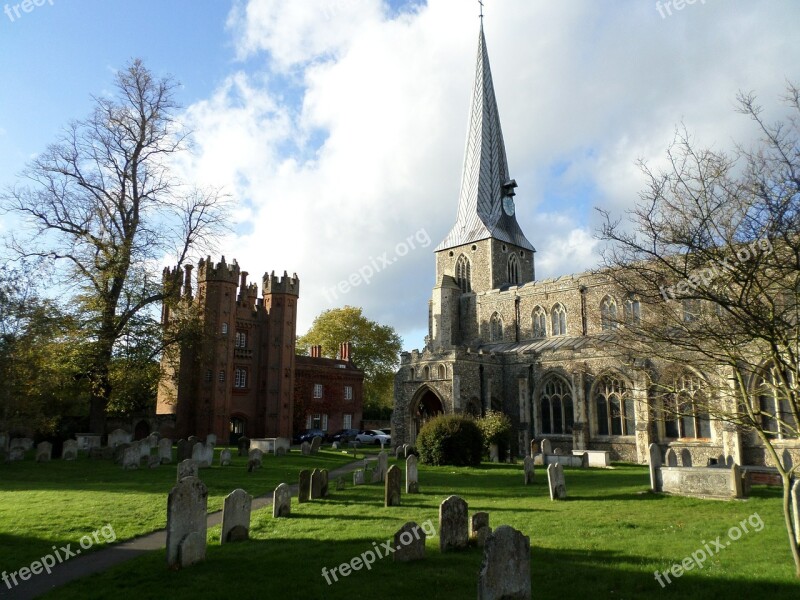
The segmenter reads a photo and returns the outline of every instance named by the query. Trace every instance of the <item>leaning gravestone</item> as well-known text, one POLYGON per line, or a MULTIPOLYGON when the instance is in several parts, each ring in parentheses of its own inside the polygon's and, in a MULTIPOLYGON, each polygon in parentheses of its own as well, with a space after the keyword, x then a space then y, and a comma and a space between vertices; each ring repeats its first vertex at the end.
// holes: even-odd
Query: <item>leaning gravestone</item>
POLYGON ((320 436, 315 436, 312 440, 310 449, 311 453, 312 454, 316 454, 318 453, 322 443, 322 437, 320 436))
POLYGON ((452 549, 458 549, 467 547, 469 539, 468 524, 468 507, 466 502, 460 497, 453 495, 444 500, 440 505, 439 514, 439 543, 441 552, 445 552, 452 549))
POLYGON ((130 445, 127 445, 123 451, 122 462, 122 466, 124 470, 134 469, 138 469, 140 462, 140 452, 138 446, 134 444, 130 445))
POLYGON ((238 454, 240 457, 247 456, 250 448, 250 439, 244 436, 239 438, 237 448, 238 446, 238 454))
POLYGON ((549 439, 544 439, 541 443, 541 451, 543 455, 548 455, 552 454, 552 447, 551 443, 549 439))
POLYGON ((235 489, 224 500, 220 541, 221 544, 247 540, 249 536, 252 500, 252 496, 242 489, 235 489))
POLYGON ((286 483, 281 483, 275 488, 273 495, 273 517, 276 518, 289 516, 291 512, 291 492, 289 487, 286 483))
POLYGON ((216 446, 217 440, 217 436, 212 433, 207 435, 206 440, 206 445, 210 444, 213 448, 213 446, 216 446))
POLYGON ((231 450, 226 448, 221 451, 220 456, 220 466, 230 466, 232 461, 231 450))
POLYGON ((406 458, 406 494, 415 494, 419 493, 418 478, 418 461, 416 456, 412 454, 406 458))
POLYGON ((398 530, 394 536, 394 547, 393 560, 396 562, 405 562, 424 559, 425 555, 425 549, 426 535, 415 522, 407 522, 398 530))
POLYGON ((327 469, 320 469, 320 476, 321 479, 320 484, 320 497, 324 498, 328 497, 329 493, 329 473, 327 469))
POLYGON ((301 443, 301 451, 302 455, 307 456, 311 454, 311 445, 309 442, 305 441, 301 443))
POLYGON ((183 479, 189 477, 198 477, 199 471, 197 462, 191 459, 186 459, 177 464, 177 481, 179 482, 183 479))
POLYGON ((566 490, 564 474, 562 465, 558 463, 554 464, 550 464, 547 469, 549 487, 551 500, 566 500, 566 490))
POLYGON ((665 458, 666 465, 669 467, 678 467, 678 461, 676 453, 673 448, 669 448, 666 453, 665 458))
POLYGON ((62 450, 62 460, 76 460, 78 456, 78 444, 77 440, 68 440, 63 443, 62 450))
POLYGON ((44 441, 37 445, 36 454, 36 462, 46 462, 51 460, 52 456, 52 443, 44 441))
POLYGON ((311 492, 311 472, 308 470, 301 470, 299 474, 298 499, 298 503, 303 503, 309 501, 311 492))
POLYGON ((169 493, 167 523, 166 556, 168 566, 173 569, 189 566, 197 562, 204 560, 206 551, 207 525, 207 508, 208 490, 204 483, 197 477, 188 477, 178 482, 169 493))
POLYGON ((651 443, 648 448, 649 454, 649 469, 651 489, 654 492, 661 492, 661 486, 659 482, 659 471, 662 465, 660 449, 656 444, 651 443))
POLYGON ((497 600, 510 599, 531 600, 530 549, 530 538, 510 526, 504 525, 497 528, 487 539, 478 578, 478 600, 497 600))
POLYGON ((161 438, 158 443, 158 458, 162 464, 170 464, 172 461, 172 440, 168 438, 161 438))
POLYGON ((478 512, 473 514, 470 520, 470 539, 479 547, 484 547, 487 539, 492 530, 489 526, 489 514, 486 512, 478 512))
POLYGON ((384 481, 388 468, 388 454, 382 450, 378 455, 378 468, 381 474, 381 481, 384 481))
POLYGON ((400 506, 401 484, 401 471, 396 465, 392 465, 388 470, 385 480, 385 507, 400 506))
POLYGON ((365 474, 364 469, 356 469, 353 473, 353 486, 362 485, 365 483, 365 474))
POLYGON ((309 500, 312 500, 321 498, 322 487, 323 479, 323 475, 319 469, 314 469, 311 474, 310 481, 310 487, 309 500))
POLYGON ((524 474, 524 484, 527 485, 533 483, 535 470, 534 461, 532 457, 529 456, 524 458, 523 464, 524 474))

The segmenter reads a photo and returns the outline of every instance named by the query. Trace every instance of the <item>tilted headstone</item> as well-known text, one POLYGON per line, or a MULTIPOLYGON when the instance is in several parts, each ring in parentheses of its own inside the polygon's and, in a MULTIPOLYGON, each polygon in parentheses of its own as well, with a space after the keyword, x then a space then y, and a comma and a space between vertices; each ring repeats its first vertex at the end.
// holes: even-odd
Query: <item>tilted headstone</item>
POLYGON ((117 429, 108 434, 108 441, 107 445, 112 448, 124 443, 130 443, 132 440, 132 435, 129 433, 121 429, 117 429))
POLYGON ((489 514, 486 512, 475 512, 470 519, 470 539, 479 547, 483 547, 488 537, 492 530, 489 525, 489 514))
POLYGON ((206 486, 198 477, 188 477, 179 481, 169 493, 168 504, 166 550, 166 555, 168 567, 175 569, 189 566, 197 562, 204 560, 206 551, 207 523, 207 509, 208 491, 206 486))
POLYGON ((224 448, 220 454, 220 466, 230 466, 232 461, 232 454, 230 449, 224 448))
POLYGON ((301 443, 301 453, 302 455, 307 456, 311 454, 311 445, 309 442, 305 441, 301 443))
POLYGON ((400 506, 401 484, 401 471, 396 465, 392 465, 387 471, 387 474, 385 480, 385 507, 400 506))
POLYGON ((307 470, 301 470, 299 474, 298 499, 298 503, 303 503, 310 500, 311 490, 311 471, 307 470))
POLYGON ((378 468, 381 473, 381 481, 384 481, 388 468, 388 454, 382 450, 378 455, 378 468))
POLYGON ((248 456, 250 448, 250 439, 244 436, 239 439, 237 444, 238 450, 238 455, 241 457, 248 456))
POLYGON ((314 469, 311 474, 310 481, 310 490, 309 499, 311 500, 318 499, 322 497, 322 491, 323 475, 319 469, 314 469))
POLYGON ((541 443, 541 453, 545 455, 551 455, 552 453, 552 447, 551 443, 549 439, 543 439, 541 443))
POLYGON ((678 458, 673 448, 669 448, 665 455, 665 460, 666 466, 671 467, 678 467, 678 458))
POLYGON ((530 443, 530 457, 532 458, 537 454, 539 453, 539 446, 538 442, 534 439, 532 439, 530 443))
POLYGON ((78 444, 77 440, 67 440, 63 443, 62 450, 62 460, 76 460, 78 457, 78 444))
POLYGON ((531 456, 526 456, 523 461, 524 477, 524 484, 527 485, 533 483, 535 470, 534 460, 531 456))
POLYGON ((651 490, 654 492, 661 492, 661 486, 659 482, 659 471, 662 465, 660 448, 656 444, 652 443, 648 446, 649 456, 649 469, 651 490))
POLYGON ((501 525, 486 540, 483 558, 478 577, 478 600, 497 600, 510 599, 531 600, 530 548, 530 538, 510 526, 501 525))
POLYGON ((180 462, 184 460, 191 459, 192 455, 192 445, 185 439, 179 439, 176 445, 177 453, 177 462, 180 462))
POLYGON ((565 500, 567 495, 563 467, 560 463, 556 463, 548 465, 547 472, 551 500, 565 500))
POLYGON ((365 479, 364 475, 365 475, 364 469, 356 469, 353 473, 353 486, 362 485, 365 483, 365 479))
POLYGON ((127 470, 132 469, 138 469, 140 464, 140 451, 137 444, 131 444, 124 448, 122 459, 122 467, 127 470))
POLYGON ((52 456, 52 443, 44 441, 37 445, 36 454, 36 462, 46 462, 51 460, 52 456))
POLYGON ((416 456, 412 454, 406 458, 406 494, 415 494, 419 493, 418 476, 418 460, 416 456))
POLYGON ((249 536, 252 500, 252 496, 242 489, 235 489, 224 500, 220 541, 221 544, 247 540, 249 536))
POLYGON ((328 497, 329 493, 329 473, 327 469, 320 469, 320 476, 321 479, 320 484, 320 497, 324 498, 328 497))
POLYGON ((158 458, 162 464, 170 464, 172 461, 172 440, 168 438, 161 438, 158 443, 158 458))
POLYGON ((495 463, 499 463, 499 448, 497 444, 493 443, 489 445, 489 461, 495 463))
POLYGON ((217 437, 215 434, 211 433, 207 435, 206 440, 206 445, 210 444, 212 446, 216 446, 217 441, 217 437))
POLYGON ((393 560, 396 562, 404 562, 425 559, 425 549, 426 535, 416 522, 407 522, 394 534, 394 547, 393 560))
POLYGON ((453 495, 444 500, 440 505, 439 514, 439 543, 441 552, 446 552, 453 549, 458 549, 467 547, 469 539, 468 507, 466 502, 460 497, 453 495))
POLYGON ((289 516, 291 512, 291 492, 289 486, 284 483, 280 483, 273 492, 273 517, 276 518, 289 516))
POLYGON ((344 477, 342 476, 338 476, 335 482, 335 488, 337 491, 341 491, 346 489, 346 482, 344 477))
POLYGON ((321 446, 322 442, 322 437, 320 436, 315 436, 312 440, 310 449, 312 454, 317 454, 321 446))
POLYGON ((199 468, 197 462, 191 459, 187 459, 178 463, 177 468, 177 481, 179 482, 183 479, 189 477, 198 477, 199 473, 199 468))
POLYGON ((688 448, 684 448, 681 452, 681 465, 685 467, 689 467, 693 466, 692 463, 692 457, 691 453, 688 448))

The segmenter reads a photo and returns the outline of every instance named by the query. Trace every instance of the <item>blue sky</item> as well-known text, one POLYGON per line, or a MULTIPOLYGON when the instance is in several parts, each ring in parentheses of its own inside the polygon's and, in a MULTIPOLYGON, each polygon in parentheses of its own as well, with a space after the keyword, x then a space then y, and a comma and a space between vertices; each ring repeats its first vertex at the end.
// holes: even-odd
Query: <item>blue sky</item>
MULTIPOLYGON (((64 124, 91 111, 91 96, 111 92, 115 70, 137 56, 157 75, 171 74, 182 83, 178 98, 186 108, 182 116, 196 133, 197 151, 185 174, 200 185, 222 186, 237 201, 235 234, 220 243, 227 260, 234 258, 259 281, 264 271, 297 272, 301 280, 300 333, 321 310, 346 303, 364 307, 369 317, 398 328, 407 348, 420 347, 427 328, 427 304, 433 283, 433 249, 451 227, 455 215, 478 30, 477 3, 470 0, 393 1, 369 0, 105 0, 49 0, 16 18, 0 12, 0 186, 12 185, 27 161, 53 141, 64 124), (369 281, 341 294, 330 291, 384 254, 398 258, 369 281), (428 239, 401 256, 395 256, 403 241, 428 239)), ((595 206, 620 214, 635 201, 644 183, 634 163, 641 157, 658 168, 677 124, 684 122, 700 143, 731 151, 734 140, 750 143, 757 133, 732 107, 738 90, 757 92, 770 119, 782 115, 777 99, 787 78, 799 82, 800 46, 795 42, 800 6, 795 0, 699 0, 667 15, 649 0, 623 2, 518 0, 486 0, 485 28, 511 173, 518 183, 517 216, 537 251, 537 276, 550 277, 592 268, 598 261, 595 206)), ((0 234, 12 225, 0 216, 0 234)), ((15 2, 0 2, 14 16, 15 2)))

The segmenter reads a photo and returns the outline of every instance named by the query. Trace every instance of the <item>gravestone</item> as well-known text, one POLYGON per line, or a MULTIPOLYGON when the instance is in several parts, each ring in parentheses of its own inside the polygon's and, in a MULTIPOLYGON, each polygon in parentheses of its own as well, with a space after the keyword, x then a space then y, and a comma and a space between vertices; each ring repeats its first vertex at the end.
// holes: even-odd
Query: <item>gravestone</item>
POLYGON ((194 435, 190 435, 187 440, 192 447, 196 444, 200 442, 199 438, 194 435))
POLYGON ((168 438, 161 438, 158 443, 158 458, 162 464, 170 464, 172 461, 172 440, 168 438))
POLYGON ((563 467, 560 463, 557 463, 548 465, 547 470, 550 495, 551 500, 565 500, 567 495, 563 467))
POLYGON ((659 482, 659 470, 662 465, 660 449, 656 444, 652 443, 648 446, 649 454, 649 469, 651 490, 654 492, 661 492, 661 486, 659 482))
POLYGON ((273 492, 273 518, 287 517, 291 514, 291 492, 289 486, 284 483, 280 483, 273 492))
POLYGON ((419 493, 418 476, 418 460, 416 456, 412 454, 406 458, 406 494, 415 494, 419 493))
POLYGON ((425 559, 425 549, 426 535, 416 522, 407 522, 394 534, 394 549, 393 558, 394 562, 404 562, 425 559))
POLYGON ((353 473, 353 486, 362 485, 366 482, 364 476, 365 474, 364 469, 356 469, 353 473))
POLYGON ((63 443, 62 450, 62 460, 76 460, 78 456, 78 442, 75 440, 67 440, 63 443))
POLYGON ((562 449, 558 447, 554 449, 553 454, 556 455, 562 455, 562 449))
POLYGON ((150 456, 152 448, 151 445, 152 440, 149 438, 144 438, 138 442, 140 453, 140 458, 145 458, 150 456))
POLYGON ((204 446, 203 461, 200 466, 208 468, 213 465, 214 458, 215 446, 209 442, 206 442, 204 446))
POLYGON ((552 448, 551 443, 549 439, 543 439, 541 443, 541 450, 542 454, 547 455, 553 454, 552 453, 552 448))
POLYGON ((32 438, 16 438, 18 439, 12 440, 12 444, 22 448, 26 452, 32 450, 34 445, 32 438))
POLYGON ((341 476, 336 479, 335 486, 336 491, 341 491, 346 489, 346 482, 344 477, 342 476, 341 476))
POLYGON ((179 482, 183 479, 189 477, 198 477, 199 473, 199 470, 197 462, 191 459, 187 459, 178 463, 177 468, 177 481, 179 482))
POLYGON ((168 567, 175 569, 188 566, 205 559, 207 528, 207 508, 208 490, 204 483, 197 477, 188 477, 179 481, 169 493, 168 502, 166 553, 168 567))
POLYGON ((388 455, 386 451, 382 450, 378 455, 378 470, 380 470, 381 481, 384 481, 388 468, 388 455))
POLYGON ((530 457, 532 458, 537 454, 539 453, 539 446, 538 442, 534 439, 532 439, 530 443, 530 457))
POLYGON ((52 456, 52 443, 44 441, 37 445, 36 454, 36 462, 46 462, 51 460, 52 456))
POLYGON ((311 472, 308 470, 301 470, 299 474, 298 503, 303 503, 310 500, 311 488, 311 472))
POLYGON ((238 455, 241 457, 248 456, 250 448, 250 440, 248 437, 242 436, 238 441, 237 445, 238 449, 238 455))
POLYGON ((664 461, 668 467, 678 467, 678 459, 675 451, 670 447, 666 452, 664 461))
POLYGON ((392 465, 387 471, 387 474, 385 480, 385 507, 400 506, 401 484, 401 471, 396 465, 392 465))
POLYGON ((123 443, 129 443, 133 440, 131 434, 121 429, 117 429, 108 434, 108 441, 107 445, 112 448, 123 443))
POLYGON ((527 485, 532 484, 534 480, 535 467, 534 464, 534 460, 531 456, 526 456, 523 461, 524 477, 524 484, 527 485))
POLYGON ((192 447, 192 452, 191 459, 197 462, 199 467, 204 467, 206 453, 204 444, 200 442, 195 442, 192 447))
POLYGON ((395 450, 395 459, 398 460, 405 454, 404 446, 398 446, 395 450))
POLYGON ((274 454, 277 456, 284 456, 287 454, 288 450, 283 446, 276 446, 275 449, 274 454))
POLYGON ((310 450, 312 455, 313 454, 317 454, 321 446, 322 442, 322 437, 320 436, 315 436, 312 440, 310 450))
POLYGON ((794 519, 796 539, 796 543, 800 544, 800 478, 795 480, 791 491, 792 503, 792 512, 794 519))
POLYGON ((14 446, 9 449, 8 454, 8 461, 11 462, 16 461, 20 461, 24 460, 25 455, 25 451, 23 447, 19 446, 14 446))
POLYGON ((148 458, 148 467, 151 469, 157 468, 161 466, 161 461, 158 455, 150 455, 148 458))
POLYGON ((531 600, 530 548, 530 538, 510 526, 504 525, 497 528, 487 539, 478 578, 478 600, 497 600, 510 599, 531 600))
POLYGON ((206 440, 206 445, 210 444, 213 448, 213 446, 216 446, 217 440, 217 436, 212 433, 207 435, 206 440))
MULTIPOLYGON (((113 448, 113 459, 116 464, 122 465, 125 451, 133 445, 129 443, 123 443, 118 445, 113 448)), ((137 449, 137 458, 138 456, 138 447, 137 449)))
POLYGON ((252 496, 242 489, 235 489, 225 498, 223 508, 220 541, 221 544, 247 540, 249 536, 252 500, 252 496))
POLYGON ((370 482, 373 483, 379 483, 383 481, 383 477, 381 475, 381 471, 376 465, 375 469, 371 471, 371 475, 370 482))
POLYGON ((310 481, 310 487, 309 500, 312 500, 321 498, 323 475, 319 469, 314 469, 311 474, 310 481))
POLYGON ((691 453, 688 448, 684 448, 681 452, 681 465, 684 467, 692 467, 692 457, 691 453))
POLYGON ((301 453, 302 455, 307 456, 311 454, 311 445, 309 442, 305 441, 301 443, 301 453))
POLYGON ((248 471, 252 471, 258 469, 262 466, 263 453, 259 448, 254 448, 249 451, 248 458, 248 471))
POLYGON ((94 460, 113 460, 114 454, 115 449, 108 447, 93 447, 89 449, 89 459, 94 460))
POLYGON ((439 515, 439 544, 441 553, 454 549, 467 548, 469 537, 468 526, 469 528, 468 508, 467 503, 460 497, 453 495, 446 499, 440 504, 439 515))
POLYGON ((130 469, 138 469, 140 464, 140 452, 138 446, 134 444, 131 444, 124 448, 122 459, 122 468, 127 470, 130 469))
POLYGON ((220 466, 224 467, 225 466, 231 466, 232 457, 231 450, 225 447, 220 454, 220 466))
POLYGON ((334 441, 331 446, 331 449, 336 450, 340 449, 339 448, 339 443, 338 441, 334 441))
POLYGON ((328 497, 329 493, 329 473, 327 469, 320 469, 320 476, 321 479, 320 484, 320 497, 324 498, 328 497))
POLYGON ((191 459, 192 455, 192 447, 189 442, 185 439, 179 439, 176 445, 177 451, 177 462, 180 462, 184 460, 191 459))
POLYGON ((495 463, 499 463, 499 448, 497 444, 493 443, 489 445, 489 461, 495 463))
POLYGON ((486 540, 491 532, 492 531, 489 525, 489 514, 486 512, 475 512, 470 519, 470 540, 479 547, 484 547, 486 540))
POLYGON ((407 444, 404 444, 404 454, 405 458, 407 458, 412 455, 417 455, 417 452, 415 447, 407 444))

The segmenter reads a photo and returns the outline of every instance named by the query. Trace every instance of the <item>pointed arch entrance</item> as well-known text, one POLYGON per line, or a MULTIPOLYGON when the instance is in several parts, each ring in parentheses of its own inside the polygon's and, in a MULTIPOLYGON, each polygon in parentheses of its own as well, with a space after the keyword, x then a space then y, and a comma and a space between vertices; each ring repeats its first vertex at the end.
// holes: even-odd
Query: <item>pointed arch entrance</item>
POLYGON ((415 443, 418 432, 427 421, 436 415, 444 413, 444 404, 438 394, 431 388, 427 386, 423 386, 417 393, 414 400, 411 405, 410 418, 411 423, 409 429, 411 444, 415 443))

